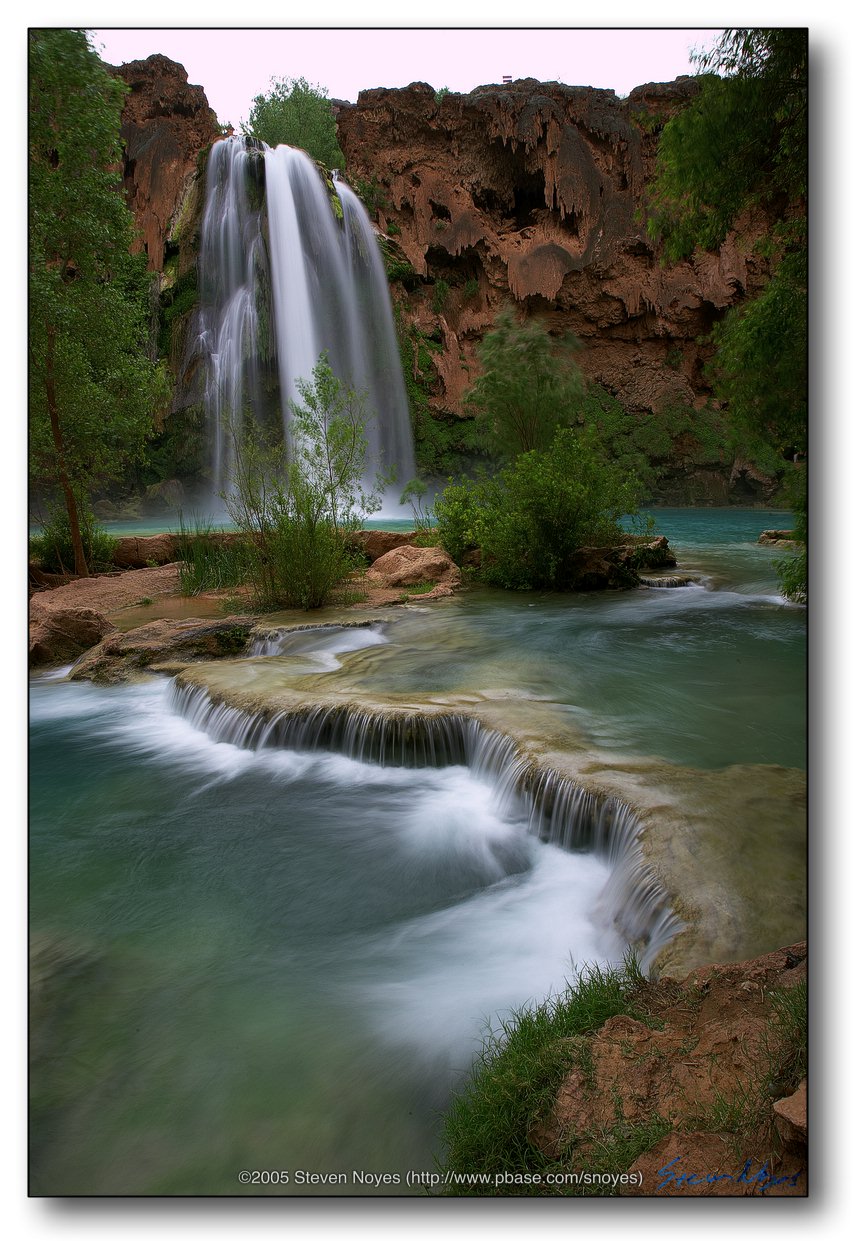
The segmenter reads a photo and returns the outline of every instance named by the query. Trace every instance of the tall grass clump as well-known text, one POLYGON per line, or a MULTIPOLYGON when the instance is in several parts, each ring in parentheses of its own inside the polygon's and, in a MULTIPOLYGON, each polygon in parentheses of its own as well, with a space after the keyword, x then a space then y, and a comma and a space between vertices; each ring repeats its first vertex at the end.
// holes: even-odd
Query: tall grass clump
POLYGON ((196 519, 191 528, 185 526, 182 518, 178 537, 176 555, 179 565, 180 588, 183 595, 194 596, 208 590, 217 590, 241 585, 246 579, 249 571, 249 560, 246 547, 242 540, 231 538, 223 539, 213 532, 210 524, 196 519))
MULTIPOLYGON (((532 1125, 547 1115, 563 1077, 573 1067, 590 1072, 591 1062, 586 1036, 600 1028, 610 1017, 627 1012, 642 1017, 632 1002, 644 980, 633 955, 621 969, 586 966, 564 994, 516 1011, 497 1031, 489 1031, 466 1088, 453 1100, 444 1121, 445 1155, 441 1166, 444 1173, 543 1173, 556 1166, 528 1137, 532 1125)), ((460 1188, 460 1192, 489 1194, 494 1192, 487 1184, 460 1188)), ((543 1193, 543 1185, 513 1187, 513 1193, 543 1193)))

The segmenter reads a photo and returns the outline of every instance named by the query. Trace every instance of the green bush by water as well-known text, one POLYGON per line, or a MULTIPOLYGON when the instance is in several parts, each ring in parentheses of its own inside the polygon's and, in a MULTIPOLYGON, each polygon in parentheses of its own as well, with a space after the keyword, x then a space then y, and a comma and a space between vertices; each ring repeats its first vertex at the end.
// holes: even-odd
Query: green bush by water
POLYGON ((352 532, 362 526, 366 516, 380 508, 383 481, 367 492, 361 484, 367 469, 367 416, 362 395, 342 383, 333 373, 324 352, 314 369, 311 382, 296 382, 302 403, 291 402, 294 452, 288 459, 284 445, 272 442, 256 428, 235 449, 235 469, 231 481, 233 488, 225 497, 227 509, 238 530, 244 535, 248 559, 248 577, 259 607, 285 606, 312 609, 322 606, 334 591, 340 588, 357 564, 350 547, 352 532))
MULTIPOLYGON (((46 573, 74 573, 74 558, 68 514, 64 506, 55 506, 50 509, 42 524, 42 533, 31 537, 29 541, 29 555, 46 573)), ((80 503, 78 513, 82 540, 88 566, 92 572, 102 572, 114 568, 113 558, 117 540, 101 527, 88 507, 80 503)))
POLYGON ((619 518, 637 508, 638 490, 634 476, 625 477, 598 454, 590 438, 560 428, 548 449, 524 452, 494 477, 483 476, 476 480, 452 481, 434 503, 441 543, 450 556, 460 564, 466 552, 479 547, 481 554, 480 576, 485 582, 509 589, 571 589, 572 581, 571 555, 584 545, 600 546, 622 540, 619 518))

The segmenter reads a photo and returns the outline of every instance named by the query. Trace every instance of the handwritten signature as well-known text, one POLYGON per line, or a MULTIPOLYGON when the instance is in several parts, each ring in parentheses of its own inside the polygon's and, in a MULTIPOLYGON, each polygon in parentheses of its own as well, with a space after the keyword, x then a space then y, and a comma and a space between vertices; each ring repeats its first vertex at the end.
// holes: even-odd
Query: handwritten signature
POLYGON ((766 1160, 757 1171, 753 1172, 753 1159, 747 1159, 739 1173, 710 1173, 703 1175, 685 1172, 674 1167, 681 1162, 682 1157, 678 1156, 658 1170, 656 1174, 660 1179, 656 1192, 668 1185, 680 1188, 729 1181, 733 1183, 756 1185, 762 1195, 775 1186, 786 1185, 796 1186, 801 1171, 787 1176, 776 1176, 768 1172, 766 1160))

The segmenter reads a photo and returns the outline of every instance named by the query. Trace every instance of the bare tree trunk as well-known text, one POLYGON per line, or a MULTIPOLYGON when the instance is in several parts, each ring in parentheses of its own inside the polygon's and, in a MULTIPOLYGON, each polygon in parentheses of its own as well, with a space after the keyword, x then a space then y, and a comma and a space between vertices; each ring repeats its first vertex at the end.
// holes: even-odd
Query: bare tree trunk
POLYGON ((68 516, 75 565, 74 573, 84 578, 90 575, 86 560, 80 528, 77 502, 72 489, 68 473, 57 403, 54 370, 55 340, 55 328, 50 324, 47 329, 46 370, 45 384, 48 410, 53 440, 57 455, 60 484, 63 492, 68 516))

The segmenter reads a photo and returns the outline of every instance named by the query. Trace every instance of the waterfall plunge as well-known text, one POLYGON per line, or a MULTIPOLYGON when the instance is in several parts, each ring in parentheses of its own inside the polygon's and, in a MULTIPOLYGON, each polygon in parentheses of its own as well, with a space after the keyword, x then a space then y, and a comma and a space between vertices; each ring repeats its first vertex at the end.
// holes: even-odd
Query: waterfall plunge
POLYGON ((265 419, 262 359, 272 353, 277 361, 281 415, 287 435, 291 401, 299 401, 298 381, 311 381, 313 368, 324 350, 338 379, 365 395, 370 479, 393 468, 400 488, 414 476, 414 459, 407 398, 383 262, 368 217, 356 195, 342 181, 335 182, 341 217, 333 210, 327 186, 312 160, 302 151, 289 147, 253 148, 241 137, 228 137, 211 148, 200 257, 201 304, 196 348, 205 362, 205 388, 211 480, 214 496, 227 489, 234 456, 249 418, 265 419), (253 207, 249 190, 252 179, 259 183, 262 158, 267 230, 262 208, 253 207))

